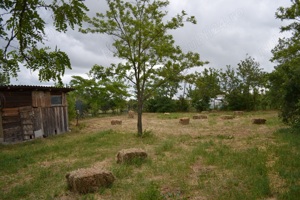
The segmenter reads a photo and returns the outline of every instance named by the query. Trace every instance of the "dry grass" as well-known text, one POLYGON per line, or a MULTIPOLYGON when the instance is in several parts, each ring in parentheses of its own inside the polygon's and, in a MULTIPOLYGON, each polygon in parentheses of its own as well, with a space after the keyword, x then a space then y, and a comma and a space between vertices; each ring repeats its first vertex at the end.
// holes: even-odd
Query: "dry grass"
MULTIPOLYGON (((161 139, 173 136, 188 135, 194 138, 209 136, 234 137, 234 141, 232 144, 229 140, 228 144, 235 148, 246 148, 249 144, 247 138, 251 137, 253 142, 250 142, 250 146, 254 142, 272 142, 272 133, 283 126, 277 118, 277 113, 273 111, 265 111, 267 112, 256 113, 252 112, 246 113, 242 116, 238 116, 233 119, 223 121, 222 116, 224 116, 223 112, 213 113, 209 114, 207 119, 192 119, 193 113, 183 113, 179 116, 185 117, 190 117, 190 124, 186 126, 182 126, 179 122, 179 117, 173 118, 169 116, 164 117, 162 114, 146 113, 143 114, 143 129, 151 132, 161 139), (266 125, 253 125, 251 119, 260 117, 261 116, 267 119, 266 125)), ((126 114, 122 116, 118 116, 118 119, 122 120, 122 126, 111 126, 110 121, 116 117, 97 118, 83 120, 79 122, 85 124, 84 132, 95 132, 109 130, 113 130, 122 133, 135 133, 137 129, 136 119, 129 119, 126 114)))
POLYGON ((146 134, 144 139, 135 136, 137 128, 136 118, 130 118, 126 115, 116 116, 123 123, 115 127, 111 123, 116 117, 92 118, 79 121, 79 127, 72 126, 72 132, 61 136, 40 140, 36 143, 12 147, 2 146, 1 151, 3 159, 12 160, 12 164, 0 172, 0 194, 5 199, 15 199, 19 197, 26 199, 58 199, 62 200, 77 199, 156 199, 190 199, 194 200, 215 199, 238 199, 242 197, 266 199, 275 199, 287 190, 285 180, 280 177, 275 167, 278 159, 272 149, 279 145, 273 133, 284 126, 279 122, 276 112, 272 111, 264 112, 246 112, 231 119, 223 120, 221 116, 234 114, 221 112, 207 114, 208 119, 193 119, 194 113, 170 113, 169 115, 148 113, 143 114, 143 128, 146 134), (66 172, 83 167, 95 167, 112 170, 117 179, 112 188, 82 196, 68 192, 64 178, 66 172), (127 148, 143 148, 150 157, 143 163, 117 165, 115 157, 118 151, 127 148), (252 125, 252 118, 264 118, 268 121, 263 125, 252 125), (30 151, 24 155, 29 156, 34 155, 31 160, 23 160, 16 155, 26 151, 30 151), (182 126, 179 122, 179 118, 190 117, 190 124, 182 126), (257 189, 254 185, 261 183, 264 190, 257 189), (263 170, 258 178, 255 170, 263 170), (33 181, 32 187, 41 187, 32 189, 29 185, 29 181, 33 181), (253 173, 249 162, 254 164, 253 173), (48 180, 43 184, 43 179, 48 180))

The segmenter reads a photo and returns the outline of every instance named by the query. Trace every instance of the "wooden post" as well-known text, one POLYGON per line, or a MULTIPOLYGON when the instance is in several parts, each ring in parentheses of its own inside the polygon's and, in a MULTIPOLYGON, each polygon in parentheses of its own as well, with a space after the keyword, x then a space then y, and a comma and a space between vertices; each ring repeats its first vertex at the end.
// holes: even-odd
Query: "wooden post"
POLYGON ((2 122, 2 110, 0 110, 0 143, 4 141, 3 127, 2 122))

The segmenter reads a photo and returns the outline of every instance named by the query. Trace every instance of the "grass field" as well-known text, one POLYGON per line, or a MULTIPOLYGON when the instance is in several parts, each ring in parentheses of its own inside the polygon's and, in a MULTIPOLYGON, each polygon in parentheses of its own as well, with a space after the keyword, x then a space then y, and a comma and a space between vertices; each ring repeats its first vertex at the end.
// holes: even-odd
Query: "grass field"
POLYGON ((208 119, 191 119, 189 126, 179 124, 179 117, 192 117, 194 113, 172 113, 168 115, 147 113, 143 115, 144 137, 140 138, 136 136, 136 119, 129 119, 126 115, 81 120, 78 127, 71 126, 71 132, 53 137, 22 143, 10 145, 0 145, 0 199, 53 199, 62 200, 81 199, 128 200, 132 199, 143 200, 156 200, 185 199, 190 200, 233 199, 265 199, 269 200, 284 199, 300 199, 300 133, 286 127, 277 119, 277 113, 273 111, 249 112, 230 120, 223 120, 220 116, 231 114, 220 112, 207 114, 208 119), (82 195, 75 194, 68 191, 65 175, 69 172, 79 168, 94 166, 111 170, 117 179, 111 187, 106 189, 100 189, 97 193, 82 195), (147 161, 128 164, 116 164, 116 155, 119 150, 134 147, 144 149, 148 154, 147 161), (250 122, 254 118, 265 118, 268 122, 264 125, 255 125, 250 122), (122 125, 110 125, 111 119, 119 119, 123 121, 122 125))

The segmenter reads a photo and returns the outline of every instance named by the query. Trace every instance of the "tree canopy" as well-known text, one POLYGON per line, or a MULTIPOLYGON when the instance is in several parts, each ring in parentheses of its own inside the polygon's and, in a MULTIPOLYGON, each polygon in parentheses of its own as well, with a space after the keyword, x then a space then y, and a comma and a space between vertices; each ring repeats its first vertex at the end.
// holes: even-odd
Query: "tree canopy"
POLYGON ((49 1, 39 0, 4 0, 0 2, 0 45, 0 73, 7 77, 17 77, 17 73, 19 69, 20 64, 33 71, 39 71, 39 81, 46 81, 52 80, 57 81, 61 81, 61 77, 64 73, 66 68, 71 69, 71 64, 67 54, 58 49, 52 50, 48 47, 44 45, 46 38, 45 28, 47 24, 45 17, 52 16, 53 24, 57 32, 66 32, 70 26, 70 28, 74 29, 76 25, 81 25, 85 16, 85 12, 89 9, 79 0, 53 0, 49 1))
POLYGON ((100 110, 104 112, 110 110, 114 111, 117 109, 124 109, 126 105, 126 97, 128 97, 127 86, 123 82, 119 80, 106 69, 102 66, 94 65, 88 74, 89 78, 87 79, 80 76, 72 76, 72 80, 70 82, 70 86, 77 89, 71 93, 76 99, 84 103, 86 112, 90 112, 93 116, 97 116, 100 110))
POLYGON ((300 3, 298 0, 292 1, 291 7, 281 7, 277 9, 276 16, 279 20, 291 22, 289 24, 281 27, 281 32, 286 32, 290 33, 291 37, 280 38, 276 47, 272 50, 273 56, 271 60, 272 61, 277 64, 274 71, 270 76, 270 91, 273 97, 274 103, 279 103, 281 108, 280 115, 284 122, 293 124, 294 125, 300 125, 300 56, 300 3))
POLYGON ((188 95, 191 99, 191 102, 193 106, 197 111, 201 111, 210 109, 210 102, 211 98, 215 98, 217 95, 221 94, 219 80, 219 71, 211 68, 207 69, 203 69, 205 70, 201 73, 197 72, 191 75, 189 80, 190 84, 194 86, 194 88, 190 87, 188 91, 188 95))
POLYGON ((180 47, 176 45, 172 35, 169 34, 171 30, 182 28, 186 22, 196 23, 194 16, 188 17, 184 10, 169 20, 165 19, 167 15, 166 7, 170 3, 166 0, 153 1, 155 0, 135 0, 130 2, 119 0, 107 0, 109 8, 105 13, 97 13, 96 16, 87 20, 91 27, 81 31, 85 33, 103 33, 112 36, 114 40, 113 45, 115 49, 114 56, 124 60, 124 62, 111 66, 111 70, 117 74, 126 78, 135 88, 135 94, 137 101, 138 123, 137 121, 138 135, 142 135, 142 110, 145 100, 150 97, 155 89, 167 82, 173 79, 183 76, 182 72, 190 68, 206 64, 200 60, 200 54, 191 52, 184 53, 180 47))

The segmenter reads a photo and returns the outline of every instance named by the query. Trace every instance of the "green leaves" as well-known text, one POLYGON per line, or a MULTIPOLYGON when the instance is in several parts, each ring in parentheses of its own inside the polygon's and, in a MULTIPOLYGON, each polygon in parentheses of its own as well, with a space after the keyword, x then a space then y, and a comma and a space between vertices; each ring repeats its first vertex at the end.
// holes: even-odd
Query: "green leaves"
POLYGON ((211 68, 207 69, 203 69, 205 70, 201 73, 197 73, 197 72, 192 76, 190 78, 189 82, 193 84, 194 88, 190 87, 188 91, 188 94, 192 101, 192 104, 194 108, 198 111, 207 110, 209 109, 209 104, 210 98, 214 98, 221 93, 219 79, 219 71, 211 68))
POLYGON ((272 50, 273 56, 271 61, 277 63, 275 70, 270 76, 270 94, 272 95, 274 103, 279 104, 281 109, 280 114, 281 117, 284 122, 289 123, 293 125, 300 125, 299 120, 294 120, 300 118, 299 100, 300 98, 300 83, 299 79, 300 73, 300 7, 300 1, 292 1, 292 5, 286 8, 282 7, 279 8, 276 13, 276 17, 282 20, 287 20, 292 23, 281 27, 281 32, 287 32, 291 33, 291 37, 279 39, 277 46, 272 50))
POLYGON ((119 0, 107 0, 109 10, 104 14, 97 13, 96 17, 86 20, 92 27, 81 31, 87 33, 104 33, 113 37, 114 41, 113 45, 115 48, 114 56, 125 60, 117 65, 112 65, 112 69, 121 77, 124 77, 131 82, 134 86, 138 104, 138 133, 142 135, 142 110, 144 102, 156 92, 156 89, 162 86, 166 83, 176 80, 175 85, 183 78, 182 72, 190 68, 206 64, 200 61, 199 54, 190 52, 186 53, 182 52, 181 48, 175 45, 175 41, 168 31, 183 27, 186 22, 196 23, 195 17, 188 17, 184 11, 173 17, 168 21, 164 20, 168 12, 163 10, 169 5, 169 1, 165 0, 136 0, 131 2, 119 0))
POLYGON ((58 50, 51 52, 47 52, 48 48, 45 48, 41 49, 35 49, 31 52, 30 52, 32 56, 25 66, 28 68, 37 69, 39 70, 39 79, 40 81, 47 80, 51 80, 55 81, 57 80, 60 84, 61 82, 61 77, 62 77, 64 73, 66 68, 72 69, 71 68, 71 64, 67 54, 59 50, 58 50))
POLYGON ((75 25, 81 26, 85 13, 88 9, 81 1, 77 0, 59 1, 55 0, 50 3, 47 3, 41 0, 20 0, 16 1, 8 0, 0 2, 0 7, 4 12, 0 16, 0 38, 1 42, 4 46, 1 50, 1 57, 0 59, 1 69, 10 72, 11 77, 16 77, 19 70, 19 62, 32 71, 40 70, 39 77, 40 81, 56 80, 61 81, 61 76, 63 75, 66 68, 71 68, 70 60, 66 54, 60 51, 55 51, 51 52, 48 47, 43 47, 44 40, 46 36, 44 31, 46 22, 41 13, 46 12, 53 17, 53 24, 58 32, 66 32, 68 27, 74 29, 75 25))
POLYGON ((109 110, 124 109, 126 102, 125 98, 128 96, 127 90, 127 86, 115 76, 112 72, 110 68, 105 68, 102 66, 94 65, 92 69, 88 72, 89 80, 79 76, 72 76, 72 81, 71 79, 70 85, 76 89, 73 93, 74 93, 77 99, 83 101, 87 105, 86 108, 90 110, 92 114, 96 116, 99 112, 100 109, 105 112, 109 110))

